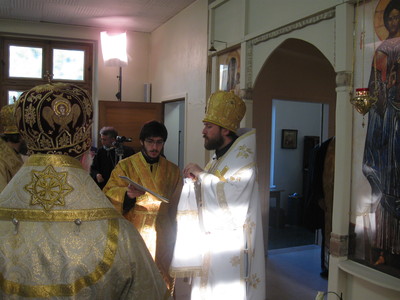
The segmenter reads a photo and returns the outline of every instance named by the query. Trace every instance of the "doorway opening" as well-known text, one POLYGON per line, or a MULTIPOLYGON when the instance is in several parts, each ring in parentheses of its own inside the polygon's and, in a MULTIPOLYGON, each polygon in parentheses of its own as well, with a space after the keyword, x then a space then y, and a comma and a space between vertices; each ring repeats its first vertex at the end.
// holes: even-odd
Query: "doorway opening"
MULTIPOLYGON (((290 222, 297 223, 299 201, 303 192, 303 158, 304 136, 322 136, 320 123, 311 125, 318 129, 317 133, 311 132, 304 132, 303 124, 291 123, 302 118, 299 110, 308 110, 302 107, 303 102, 315 104, 319 109, 319 115, 325 104, 330 108, 325 112, 327 125, 327 137, 334 136, 335 126, 336 94, 336 73, 331 63, 317 47, 303 40, 290 38, 284 41, 267 57, 259 73, 253 87, 253 124, 257 130, 257 145, 260 191, 263 201, 264 240, 267 259, 267 277, 272 281, 276 278, 282 280, 281 285, 286 287, 292 283, 301 284, 306 289, 314 289, 313 283, 319 283, 323 286, 327 286, 327 281, 320 277, 321 251, 318 245, 295 246, 287 245, 278 245, 279 249, 268 250, 270 237, 275 234, 269 225, 271 221, 278 228, 286 223, 284 215, 281 219, 280 211, 274 217, 271 211, 282 203, 285 203, 285 208, 295 216, 290 222), (289 141, 289 147, 282 147, 282 132, 285 128, 290 135, 297 132, 297 146, 293 148, 293 142, 289 141), (291 189, 286 185, 285 176, 294 164, 300 165, 293 175, 296 188, 291 189), (273 116, 273 100, 285 100, 277 103, 285 108, 281 114, 273 116), (288 256, 297 258, 293 260, 302 264, 293 268, 287 264, 288 256), (277 159, 285 160, 287 155, 292 157, 282 166, 277 159), (277 206, 275 190, 279 190, 280 202, 277 206), (279 182, 279 177, 276 172, 278 167, 283 179, 279 182), (296 278, 287 279, 287 274, 293 274, 296 278), (275 117, 275 129, 272 128, 272 121, 275 117), (271 145, 275 141, 274 156, 271 145), (301 255, 313 252, 306 258, 301 255), (272 269, 274 276, 268 276, 272 269), (316 267, 311 269, 312 265, 316 267)), ((310 232, 307 237, 315 244, 315 232, 310 232)), ((282 293, 282 288, 278 288, 275 293, 282 293)), ((274 286, 274 282, 268 282, 268 286, 274 286)), ((279 231, 276 235, 285 237, 279 231)), ((313 113, 305 114, 309 118, 313 113)), ((275 110, 280 109, 275 104, 275 110)), ((292 235, 287 240, 294 239, 292 235)), ((297 231, 295 237, 300 235, 297 231)))
POLYGON ((315 244, 320 244, 321 240, 320 236, 317 232, 306 227, 305 220, 306 199, 309 179, 310 157, 315 146, 328 138, 329 104, 273 99, 272 104, 271 127, 271 155, 270 178, 269 231, 268 250, 315 244), (288 147, 287 142, 291 143, 288 147))
POLYGON ((164 123, 168 131, 168 137, 164 147, 164 154, 168 160, 176 164, 182 171, 184 167, 184 141, 185 107, 185 98, 180 98, 178 99, 171 100, 169 101, 163 102, 164 108, 164 123))

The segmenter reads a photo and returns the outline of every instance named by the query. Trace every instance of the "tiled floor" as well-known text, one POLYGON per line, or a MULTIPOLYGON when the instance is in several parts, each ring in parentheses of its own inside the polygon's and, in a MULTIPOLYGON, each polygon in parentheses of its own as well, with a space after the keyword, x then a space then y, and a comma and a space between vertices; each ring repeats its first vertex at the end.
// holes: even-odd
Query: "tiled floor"
POLYGON ((267 300, 297 300, 314 299, 318 291, 327 291, 327 280, 320 277, 320 247, 316 245, 303 246, 273 250, 269 250, 266 260, 266 272, 267 300))
POLYGON ((321 258, 320 246, 316 245, 321 236, 301 226, 290 225, 286 225, 279 228, 269 226, 269 233, 268 248, 266 260, 266 272, 267 300, 293 300, 314 299, 318 291, 327 291, 327 280, 320 276, 321 268, 321 258))

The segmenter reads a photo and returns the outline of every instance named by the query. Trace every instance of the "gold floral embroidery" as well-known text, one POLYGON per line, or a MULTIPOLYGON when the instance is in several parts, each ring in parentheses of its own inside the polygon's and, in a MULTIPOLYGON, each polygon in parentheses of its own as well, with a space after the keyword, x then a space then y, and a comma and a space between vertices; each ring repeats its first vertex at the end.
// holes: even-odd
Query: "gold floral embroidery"
POLYGON ((237 155, 237 158, 241 157, 248 158, 250 154, 253 154, 253 151, 245 145, 242 145, 238 147, 239 149, 239 151, 237 155))
POLYGON ((260 279, 257 274, 252 274, 248 279, 249 286, 256 289, 259 283, 260 283, 260 279))
POLYGON ((234 267, 239 265, 240 263, 240 258, 239 256, 235 256, 231 258, 230 261, 231 265, 234 267))
MULTIPOLYGON (((85 98, 84 97, 83 103, 85 107, 85 111, 88 113, 85 113, 89 116, 91 115, 92 111, 92 105, 89 100, 89 97, 85 98)), ((74 89, 74 93, 76 90, 77 89, 74 89)), ((78 92, 79 94, 79 89, 78 92)))
POLYGON ((253 222, 248 223, 247 222, 244 226, 247 231, 248 229, 248 234, 251 235, 253 230, 256 226, 255 222, 251 221, 253 222))
POLYGON ((42 135, 40 138, 39 143, 41 147, 46 149, 51 147, 52 145, 52 143, 50 139, 46 136, 42 135))
POLYGON ((240 182, 241 181, 241 177, 239 176, 234 177, 236 176, 234 176, 232 176, 228 179, 231 181, 235 181, 240 182))
POLYGON ((48 212, 52 207, 56 205, 61 206, 65 206, 65 202, 64 198, 74 189, 67 183, 67 172, 56 172, 53 166, 49 166, 42 171, 38 171, 32 170, 32 179, 30 183, 23 188, 31 194, 31 200, 30 205, 41 205, 48 212))
POLYGON ((59 144, 60 146, 64 146, 70 144, 70 137, 65 131, 60 138, 59 140, 59 144))
POLYGON ((32 104, 31 102, 26 110, 25 115, 25 122, 29 124, 31 127, 36 121, 36 113, 34 107, 33 108, 32 104))
POLYGON ((75 297, 80 291, 95 284, 103 278, 110 269, 114 262, 117 252, 119 232, 119 218, 108 220, 108 229, 106 239, 105 238, 106 243, 102 258, 97 263, 93 270, 88 270, 86 275, 77 278, 66 283, 57 283, 49 285, 36 285, 22 284, 14 280, 5 278, 1 272, 0 274, 0 289, 6 294, 14 294, 23 298, 61 298, 68 297, 75 299, 79 297, 75 297))

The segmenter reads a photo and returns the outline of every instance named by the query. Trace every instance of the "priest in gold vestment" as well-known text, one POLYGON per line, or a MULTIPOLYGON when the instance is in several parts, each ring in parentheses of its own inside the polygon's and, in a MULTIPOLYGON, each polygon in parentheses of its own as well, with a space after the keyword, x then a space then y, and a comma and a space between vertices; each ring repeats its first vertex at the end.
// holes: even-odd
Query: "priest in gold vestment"
POLYGON ((161 122, 151 121, 143 125, 139 138, 143 149, 134 155, 120 161, 116 166, 103 190, 114 205, 139 231, 163 276, 167 286, 171 288, 173 284, 168 272, 176 237, 176 227, 175 223, 177 204, 182 185, 182 180, 178 166, 169 161, 161 155, 164 144, 167 138, 167 130, 161 122), (145 193, 137 190, 118 176, 127 176, 135 182, 156 193, 168 199, 169 203, 164 202, 147 192, 145 193))
POLYGON ((135 228, 118 213, 80 163, 79 159, 90 148, 91 139, 93 106, 87 92, 76 86, 62 83, 50 83, 31 89, 18 100, 15 115, 20 133, 26 141, 31 155, 0 195, 0 299, 133 299, 171 299, 170 294, 140 235, 135 228))
POLYGON ((1 134, 0 141, 0 193, 8 183, 21 167, 23 163, 21 153, 25 154, 26 147, 25 143, 19 134, 18 129, 16 125, 14 116, 15 104, 10 104, 2 107, 0 114, 0 130, 1 134))

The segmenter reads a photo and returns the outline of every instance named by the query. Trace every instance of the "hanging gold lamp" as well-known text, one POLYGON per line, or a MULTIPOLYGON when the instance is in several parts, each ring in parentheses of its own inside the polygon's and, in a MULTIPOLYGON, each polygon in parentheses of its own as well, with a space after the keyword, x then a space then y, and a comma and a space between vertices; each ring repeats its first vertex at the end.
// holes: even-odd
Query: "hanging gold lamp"
POLYGON ((377 99, 375 96, 371 96, 368 88, 357 88, 354 97, 350 99, 351 104, 354 106, 357 111, 358 112, 364 116, 377 101, 377 99))

